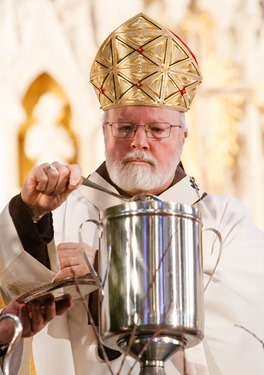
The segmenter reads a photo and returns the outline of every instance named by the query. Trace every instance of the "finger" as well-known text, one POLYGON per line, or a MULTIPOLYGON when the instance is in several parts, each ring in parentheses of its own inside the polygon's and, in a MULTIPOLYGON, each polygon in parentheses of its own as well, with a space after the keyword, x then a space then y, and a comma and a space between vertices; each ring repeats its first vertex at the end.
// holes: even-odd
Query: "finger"
POLYGON ((29 181, 31 177, 35 182, 36 186, 37 187, 35 187, 37 191, 44 192, 46 189, 48 181, 48 176, 46 172, 46 168, 48 165, 48 163, 44 163, 38 166, 35 166, 32 170, 29 175, 29 181))
POLYGON ((58 162, 54 162, 50 164, 45 169, 46 173, 48 176, 48 183, 46 187, 45 193, 49 195, 51 194, 55 195, 59 195, 63 193, 68 188, 70 173, 70 171, 67 165, 62 164, 58 162))
POLYGON ((36 181, 36 190, 40 192, 42 192, 48 195, 52 192, 57 184, 59 176, 59 172, 58 171, 53 164, 45 163, 44 163, 39 166, 33 168, 32 173, 35 177, 36 181))
POLYGON ((73 269, 69 267, 62 269, 57 275, 55 278, 55 280, 61 280, 67 278, 78 277, 75 275, 75 271, 71 270, 73 269))
POLYGON ((55 279, 58 280, 60 280, 66 278, 78 277, 87 275, 89 272, 88 267, 85 265, 76 265, 74 266, 66 267, 62 269, 61 270, 58 274, 55 279))
POLYGON ((84 259, 83 254, 78 251, 71 249, 65 249, 58 251, 58 256, 60 263, 61 266, 67 266, 79 264, 84 262, 84 259))
MULTIPOLYGON (((87 268, 86 261, 82 254, 79 256, 65 256, 65 254, 62 255, 64 256, 59 256, 59 261, 61 270, 62 269, 68 267, 79 266, 85 269, 87 268)), ((91 253, 93 254, 87 254, 87 258, 88 257, 91 264, 94 264, 95 258, 95 253, 91 253)))
POLYGON ((82 180, 82 172, 80 166, 76 164, 71 164, 73 165, 69 165, 70 172, 71 172, 70 176, 69 185, 69 189, 73 190, 74 189, 75 189, 81 184, 82 180))
POLYGON ((42 311, 44 322, 44 324, 46 324, 54 318, 56 314, 56 305, 54 300, 51 300, 47 302, 43 308, 42 306, 42 311))
POLYGON ((70 174, 70 170, 68 166, 57 162, 50 163, 52 164, 46 163, 41 164, 43 165, 38 166, 35 172, 37 183, 36 189, 48 195, 57 195, 61 194, 68 189, 70 174))
POLYGON ((83 254, 76 251, 77 250, 69 249, 58 250, 58 256, 60 264, 62 268, 66 266, 75 265, 83 262, 84 260, 83 254))
POLYGON ((59 272, 64 272, 66 276, 64 277, 77 277, 85 275, 89 273, 90 272, 88 267, 86 263, 78 263, 80 264, 75 264, 63 267, 61 267, 61 271, 59 272))
POLYGON ((44 327, 45 323, 44 324, 44 319, 40 302, 38 301, 33 301, 31 307, 31 327, 32 333, 36 333, 44 327))
POLYGON ((31 321, 30 312, 27 306, 25 305, 21 305, 19 315, 23 328, 22 335, 22 337, 28 337, 32 336, 31 321))
POLYGON ((80 244, 79 243, 65 242, 66 243, 62 243, 58 244, 57 249, 58 252, 60 257, 66 257, 71 256, 76 257, 83 258, 83 246, 85 250, 85 251, 88 256, 94 256, 96 250, 88 245, 80 246, 80 244))
POLYGON ((72 256, 68 256, 64 254, 64 256, 59 257, 60 265, 61 269, 65 268, 66 267, 74 266, 78 265, 82 262, 78 257, 72 256))
POLYGON ((53 162, 52 165, 57 169, 59 173, 59 177, 55 188, 54 189, 54 194, 58 195, 67 192, 71 191, 77 188, 80 184, 82 180, 81 174, 81 170, 80 166, 76 164, 68 165, 62 164, 58 162, 53 162))
POLYGON ((57 170, 56 166, 52 163, 51 164, 47 164, 49 165, 45 168, 46 173, 48 173, 50 170, 52 172, 57 171, 57 170))
POLYGON ((22 337, 30 337, 31 333, 31 323, 27 306, 23 305, 20 307, 19 317, 23 328, 22 333, 22 337))
POLYGON ((65 313, 72 305, 71 295, 67 294, 62 297, 64 298, 61 298, 55 301, 56 307, 56 315, 61 315, 65 313))
MULTIPOLYGON (((84 269, 88 269, 87 266, 86 261, 82 254, 76 256, 73 251, 72 255, 72 257, 70 253, 66 255, 64 251, 62 254, 58 254, 59 256, 59 261, 61 270, 67 267, 71 267, 78 266, 84 269)), ((94 252, 91 254, 87 254, 88 257, 91 264, 94 264, 95 257, 95 253, 94 252)))
POLYGON ((80 247, 79 243, 71 242, 62 242, 64 243, 59 243, 57 247, 58 251, 71 250, 75 251, 80 247))

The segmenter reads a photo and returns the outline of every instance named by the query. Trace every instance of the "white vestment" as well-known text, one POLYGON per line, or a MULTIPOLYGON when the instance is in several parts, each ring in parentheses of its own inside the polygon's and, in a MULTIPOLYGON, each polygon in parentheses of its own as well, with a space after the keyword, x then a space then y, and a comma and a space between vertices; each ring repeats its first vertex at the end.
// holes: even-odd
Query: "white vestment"
MULTIPOLYGON (((237 200, 224 196, 208 195, 196 204, 202 214, 203 233, 204 278, 206 283, 216 264, 219 253, 219 244, 214 233, 204 229, 213 228, 221 233, 223 244, 222 254, 217 270, 205 292, 205 321, 204 340, 198 345, 185 351, 188 375, 246 375, 251 374, 260 375, 264 374, 264 234, 252 222, 247 210, 237 200)), ((106 365, 97 355, 97 343, 91 326, 87 325, 87 316, 82 299, 76 299, 73 306, 66 315, 55 318, 48 326, 33 338, 33 352, 37 375, 105 375, 110 373, 106 365)), ((26 252, 21 245, 7 207, 0 216, 0 240, 1 245, 0 262, 3 292, 9 299, 53 280, 59 269, 54 243, 50 244, 48 248, 51 266, 50 271, 26 252)), ((100 211, 108 207, 123 203, 123 201, 104 193, 83 186, 72 193, 65 204, 53 212, 54 222, 55 244, 66 241, 79 242, 78 231, 80 224, 90 218, 97 219, 100 211)), ((189 177, 186 177, 159 196, 165 201, 174 201, 191 205, 199 199, 189 177)), ((172 356, 166 363, 166 375, 182 374, 183 361, 182 352, 172 356)), ((83 233, 84 241, 98 249, 98 232, 95 225, 89 225, 89 231, 83 233)), ((95 172, 89 178, 105 187, 116 192, 114 188, 95 172)), ((127 358, 120 375, 126 375, 135 361, 131 358, 127 358)), ((122 357, 111 362, 112 372, 117 375, 122 357)), ((23 362, 19 374, 28 375, 30 371, 23 362)), ((133 375, 140 373, 138 363, 132 372, 133 375)))

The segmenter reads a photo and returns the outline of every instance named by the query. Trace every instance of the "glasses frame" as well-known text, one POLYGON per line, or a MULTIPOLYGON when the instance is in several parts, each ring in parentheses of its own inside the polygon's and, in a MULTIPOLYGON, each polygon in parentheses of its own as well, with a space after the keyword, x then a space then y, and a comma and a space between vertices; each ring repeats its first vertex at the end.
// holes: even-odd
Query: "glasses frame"
POLYGON ((144 124, 138 124, 130 122, 116 122, 116 121, 111 123, 107 121, 107 122, 102 123, 105 125, 109 125, 111 128, 111 130, 113 137, 121 139, 130 139, 134 138, 137 131, 138 127, 143 127, 148 138, 156 140, 165 139, 169 137, 170 137, 171 132, 171 128, 174 127, 182 128, 182 125, 171 124, 166 122, 159 122, 155 123, 155 122, 144 124), (164 137, 160 137, 160 138, 153 137, 148 134, 149 133, 147 132, 151 130, 145 127, 147 127, 150 125, 158 124, 160 123, 167 124, 169 129, 169 134, 164 137), (131 126, 135 126, 135 128, 133 131, 133 135, 131 136, 127 136, 123 137, 114 135, 113 126, 115 124, 122 124, 122 123, 126 124, 130 124, 131 126))

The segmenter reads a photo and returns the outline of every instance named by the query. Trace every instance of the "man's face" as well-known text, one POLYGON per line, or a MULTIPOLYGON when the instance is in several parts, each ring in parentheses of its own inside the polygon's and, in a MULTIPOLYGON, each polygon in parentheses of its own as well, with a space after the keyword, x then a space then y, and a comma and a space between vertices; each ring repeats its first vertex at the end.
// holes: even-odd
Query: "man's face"
MULTIPOLYGON (((122 189, 133 195, 141 193, 159 194, 171 184, 175 173, 176 167, 179 163, 185 138, 188 132, 184 129, 179 127, 172 127, 169 137, 161 139, 153 139, 148 137, 143 127, 138 127, 133 138, 118 138, 113 136, 110 125, 106 123, 103 127, 105 140, 106 158, 106 164, 108 172, 112 181, 122 189)), ((114 122, 128 122, 134 124, 141 125, 161 122, 165 122, 174 125, 182 125, 180 112, 165 108, 145 106, 126 106, 108 110, 106 113, 105 121, 111 124, 114 122)))

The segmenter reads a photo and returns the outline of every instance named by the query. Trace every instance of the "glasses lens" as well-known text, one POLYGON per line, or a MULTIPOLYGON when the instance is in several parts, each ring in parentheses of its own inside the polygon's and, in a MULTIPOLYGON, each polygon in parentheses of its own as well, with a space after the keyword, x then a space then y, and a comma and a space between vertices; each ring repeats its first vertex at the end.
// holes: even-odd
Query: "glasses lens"
POLYGON ((111 124, 112 132, 112 133, 114 137, 123 138, 133 138, 138 127, 142 126, 145 130, 148 138, 159 139, 169 137, 170 133, 171 125, 167 123, 164 123, 160 122, 143 125, 139 125, 127 122, 115 122, 111 124))
POLYGON ((146 127, 147 135, 151 138, 159 139, 168 137, 170 134, 170 124, 166 123, 158 122, 160 123, 155 123, 149 124, 144 127, 146 127))
POLYGON ((113 136, 120 138, 133 138, 135 130, 137 125, 125 122, 114 122, 116 123, 112 123, 112 130, 113 136))

